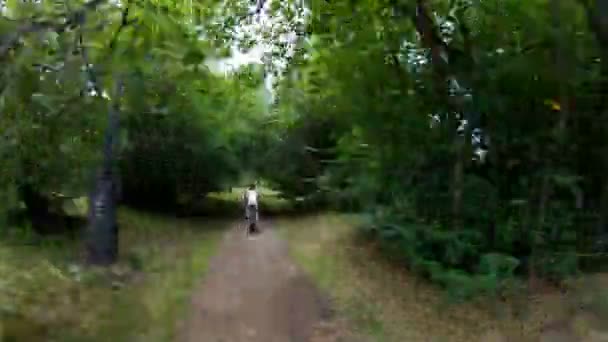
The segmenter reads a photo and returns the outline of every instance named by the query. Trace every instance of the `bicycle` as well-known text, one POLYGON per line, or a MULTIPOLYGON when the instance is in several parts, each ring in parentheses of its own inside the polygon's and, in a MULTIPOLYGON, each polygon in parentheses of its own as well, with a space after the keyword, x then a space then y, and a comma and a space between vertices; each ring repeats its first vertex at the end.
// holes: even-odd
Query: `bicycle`
POLYGON ((246 231, 248 236, 260 232, 258 224, 258 215, 257 208, 254 209, 250 207, 250 210, 248 210, 247 224, 246 231))

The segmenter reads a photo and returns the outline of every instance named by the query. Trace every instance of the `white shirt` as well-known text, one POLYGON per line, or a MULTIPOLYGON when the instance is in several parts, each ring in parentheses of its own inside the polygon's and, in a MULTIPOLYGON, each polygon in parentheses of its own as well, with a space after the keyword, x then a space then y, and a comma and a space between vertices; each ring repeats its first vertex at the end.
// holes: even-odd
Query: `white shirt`
POLYGON ((247 190, 245 194, 245 197, 247 201, 247 205, 257 205, 257 199, 258 195, 256 191, 254 190, 247 190))

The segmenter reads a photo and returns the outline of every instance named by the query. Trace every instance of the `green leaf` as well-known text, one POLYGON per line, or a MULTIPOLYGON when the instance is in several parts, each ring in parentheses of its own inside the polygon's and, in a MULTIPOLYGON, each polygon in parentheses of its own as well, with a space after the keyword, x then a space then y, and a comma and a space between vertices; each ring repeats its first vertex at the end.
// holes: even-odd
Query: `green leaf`
POLYGON ((205 59, 205 55, 199 50, 192 49, 187 52, 184 56, 182 60, 182 62, 186 65, 197 65, 202 63, 205 59))

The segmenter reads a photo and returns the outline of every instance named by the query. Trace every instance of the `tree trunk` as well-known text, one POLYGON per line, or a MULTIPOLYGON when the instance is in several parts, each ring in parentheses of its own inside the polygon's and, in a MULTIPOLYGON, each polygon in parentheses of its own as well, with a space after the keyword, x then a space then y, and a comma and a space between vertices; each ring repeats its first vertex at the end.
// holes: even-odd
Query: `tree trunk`
POLYGON ((601 190, 601 195, 599 205, 599 215, 598 224, 595 233, 595 235, 600 237, 603 240, 608 239, 608 180, 604 180, 602 189, 601 190))
MULTIPOLYGON (((590 29, 594 34, 598 43, 601 54, 600 77, 600 83, 598 89, 598 93, 601 97, 597 110, 597 124, 603 128, 604 133, 608 132, 608 99, 605 94, 608 92, 608 1, 602 0, 595 0, 594 6, 584 1, 580 0, 586 11, 590 29)), ((596 229, 596 234, 608 234, 608 180, 605 176, 602 182, 599 209, 599 216, 598 225, 596 229)), ((608 170, 608 143, 602 142, 603 157, 600 168, 604 170, 604 175, 608 170)))
POLYGON ((95 188, 90 197, 89 225, 87 232, 87 262, 96 265, 108 265, 113 263, 117 260, 118 250, 118 227, 116 213, 116 202, 113 197, 113 176, 102 171, 102 175, 97 178, 95 188))
POLYGON ((121 95, 122 85, 121 81, 117 80, 113 99, 114 103, 110 108, 108 118, 108 126, 105 137, 103 155, 103 165, 95 181, 95 186, 90 196, 89 215, 89 225, 87 231, 87 262, 96 265, 108 265, 116 262, 118 255, 118 235, 117 210, 117 202, 119 195, 119 187, 118 176, 114 168, 114 147, 119 136, 119 103, 121 95))
MULTIPOLYGON (((559 155, 565 153, 565 145, 567 134, 567 123, 569 116, 568 86, 563 75, 563 70, 568 70, 564 52, 563 41, 560 34, 561 30, 561 0, 554 0, 550 3, 552 15, 554 34, 554 41, 556 45, 554 53, 555 63, 555 74, 563 76, 558 78, 559 87, 558 101, 561 106, 558 121, 553 131, 552 137, 552 141, 549 147, 549 153, 545 153, 545 159, 540 161, 543 166, 540 181, 540 190, 538 196, 538 206, 536 226, 531 228, 543 234, 546 222, 547 214, 553 188, 551 178, 551 171, 555 168, 560 168, 556 161, 560 159, 559 155)), ((536 241, 533 240, 531 261, 530 268, 530 282, 533 287, 536 275, 534 263, 537 248, 536 241)))
MULTIPOLYGON (((456 158, 453 168, 452 193, 452 226, 454 229, 458 229, 462 227, 463 194, 464 190, 464 171, 465 159, 468 154, 467 151, 467 135, 468 129, 466 129, 463 138, 456 136, 457 141, 455 142, 456 154, 455 152, 456 158)), ((469 132, 468 136, 470 136, 469 132)))
MULTIPOLYGON (((434 88, 439 98, 443 100, 451 112, 457 112, 462 114, 462 118, 465 118, 464 108, 462 99, 457 100, 449 97, 447 85, 449 80, 449 64, 450 58, 448 49, 446 45, 438 35, 437 28, 430 14, 426 0, 417 0, 416 7, 416 15, 414 19, 414 23, 421 39, 422 45, 430 50, 431 58, 431 63, 435 80, 434 84, 434 88)), ((454 163, 452 171, 452 206, 451 211, 453 229, 461 228, 462 223, 462 215, 464 179, 464 172, 468 146, 467 141, 470 137, 469 122, 465 127, 464 138, 455 133, 453 143, 454 159, 454 163)))
POLYGON ((25 205, 26 211, 30 219, 37 217, 45 217, 49 215, 50 201, 43 195, 34 189, 33 185, 29 183, 25 183, 20 185, 18 190, 20 198, 22 199, 25 205))

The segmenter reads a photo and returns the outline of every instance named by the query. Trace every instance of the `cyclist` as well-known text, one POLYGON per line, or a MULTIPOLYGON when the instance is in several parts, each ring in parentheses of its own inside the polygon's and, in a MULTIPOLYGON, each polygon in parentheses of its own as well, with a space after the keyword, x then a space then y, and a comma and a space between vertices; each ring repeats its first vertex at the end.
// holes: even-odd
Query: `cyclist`
POLYGON ((257 222, 259 218, 258 209, 258 203, 259 195, 256 189, 256 184, 251 184, 245 192, 243 196, 245 207, 245 215, 246 219, 250 219, 251 215, 255 215, 255 222, 257 222))

